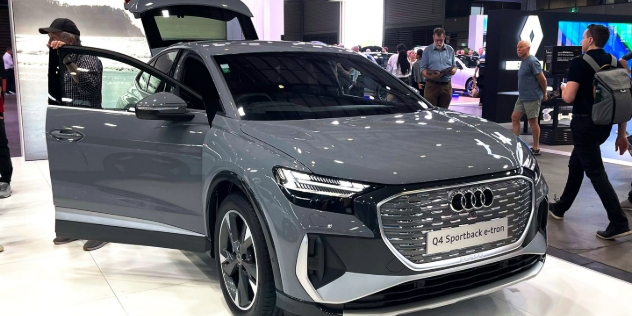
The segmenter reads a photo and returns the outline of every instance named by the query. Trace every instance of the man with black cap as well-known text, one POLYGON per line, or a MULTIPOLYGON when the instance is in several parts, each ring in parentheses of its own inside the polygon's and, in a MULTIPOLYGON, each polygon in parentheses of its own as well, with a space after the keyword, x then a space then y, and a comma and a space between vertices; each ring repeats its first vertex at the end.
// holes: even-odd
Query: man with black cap
MULTIPOLYGON (((69 103, 64 101, 63 105, 95 108, 101 108, 102 102, 102 74, 103 70, 101 62, 96 56, 70 54, 64 57, 63 62, 67 70, 64 75, 64 99, 70 99, 69 103)), ((40 34, 48 34, 49 38, 47 46, 53 50, 56 50, 65 45, 81 46, 80 32, 74 22, 65 18, 59 18, 54 20, 49 28, 39 28, 40 34)), ((107 244, 107 242, 89 240, 84 245, 83 250, 88 251, 96 250, 107 244)), ((62 238, 58 237, 53 240, 56 245, 66 244, 78 240, 71 238, 62 238)))
MULTIPOLYGON (((64 99, 70 100, 64 105, 93 108, 101 108, 102 102, 102 77, 103 69, 101 61, 96 56, 69 54, 64 57, 63 62, 67 70, 64 76, 64 99)), ((51 26, 47 28, 39 28, 40 34, 48 34, 49 38, 48 47, 55 50, 65 45, 81 46, 80 32, 75 23, 69 19, 63 18, 58 18, 52 22, 51 26)))

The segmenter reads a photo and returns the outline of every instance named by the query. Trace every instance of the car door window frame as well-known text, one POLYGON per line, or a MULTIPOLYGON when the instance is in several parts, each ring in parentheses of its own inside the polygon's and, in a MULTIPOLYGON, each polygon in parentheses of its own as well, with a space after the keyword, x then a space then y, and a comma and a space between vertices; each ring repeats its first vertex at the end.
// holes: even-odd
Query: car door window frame
MULTIPOLYGON (((180 82, 183 82, 183 79, 186 72, 185 64, 188 58, 194 58, 196 59, 205 66, 210 78, 214 81, 212 83, 214 90, 215 88, 219 96, 219 90, 214 80, 211 72, 208 68, 202 57, 196 52, 192 50, 182 50, 177 61, 177 65, 173 71, 173 78, 180 82)), ((227 116, 225 108, 220 95, 219 102, 220 109, 214 114, 226 117, 227 116)), ((202 110, 190 109, 191 111, 195 111, 206 112, 206 110, 202 110)), ((180 91, 175 87, 175 94, 179 95, 180 91)), ((204 102, 203 97, 201 102, 204 102)), ((205 108, 207 106, 205 103, 205 108)))
MULTIPOLYGON (((185 90, 194 97, 202 100, 202 96, 190 88, 184 85, 172 77, 168 74, 166 74, 149 64, 129 56, 116 52, 96 48, 81 46, 62 46, 58 52, 59 64, 63 66, 63 57, 68 54, 89 55, 108 59, 126 64, 133 67, 142 72, 150 74, 150 76, 155 76, 174 87, 185 90)), ((63 95, 64 79, 65 71, 59 71, 60 81, 60 85, 57 87, 59 95, 63 95)), ((174 63, 178 62, 178 57, 176 57, 176 61, 174 63)), ((107 109, 98 109, 101 110, 109 110, 107 109)))
MULTIPOLYGON (((181 49, 169 49, 162 52, 153 59, 150 65, 160 71, 163 71, 155 67, 159 59, 168 55, 175 52, 176 54, 172 63, 170 67, 165 74, 166 74, 173 78, 174 69, 179 61, 179 58, 181 54, 181 49)), ((151 81, 155 76, 150 75, 149 79, 147 81, 147 85, 144 91, 147 93, 154 94, 160 92, 164 92, 164 82, 162 80, 155 92, 150 92, 149 89, 151 81), (160 86, 163 86, 161 91, 160 86)))

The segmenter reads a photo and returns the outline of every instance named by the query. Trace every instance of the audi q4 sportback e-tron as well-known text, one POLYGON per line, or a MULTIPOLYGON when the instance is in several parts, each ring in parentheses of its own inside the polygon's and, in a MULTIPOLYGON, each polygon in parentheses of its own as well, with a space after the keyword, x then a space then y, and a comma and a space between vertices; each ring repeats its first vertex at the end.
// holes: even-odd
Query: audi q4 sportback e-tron
POLYGON ((285 311, 299 315, 398 315, 435 307, 488 293, 535 276, 545 263, 547 186, 528 147, 505 128, 477 117, 433 107, 409 87, 364 57, 336 47, 295 42, 258 41, 247 8, 239 1, 190 0, 180 6, 157 0, 138 0, 125 7, 141 19, 154 57, 147 63, 119 53, 87 47, 64 47, 58 51, 60 61, 68 54, 94 56, 101 62, 102 70, 78 69, 78 82, 101 81, 102 104, 99 108, 64 92, 60 83, 50 94, 62 96, 60 104, 48 106, 46 134, 56 216, 56 236, 208 252, 216 261, 220 284, 228 306, 235 315, 278 315, 285 311))

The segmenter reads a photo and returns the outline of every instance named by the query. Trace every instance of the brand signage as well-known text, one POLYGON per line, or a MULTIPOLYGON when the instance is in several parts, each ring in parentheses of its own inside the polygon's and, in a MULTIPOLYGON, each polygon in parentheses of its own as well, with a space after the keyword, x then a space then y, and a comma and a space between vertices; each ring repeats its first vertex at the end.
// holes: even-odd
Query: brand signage
MULTIPOLYGON (((527 19, 519 35, 520 40, 524 41, 528 41, 531 43, 530 54, 535 56, 541 45, 544 38, 544 34, 542 28, 538 15, 532 15, 527 17, 527 19)), ((519 70, 521 61, 504 61, 504 70, 519 70)), ((540 61, 541 64, 544 65, 544 61, 540 61)))

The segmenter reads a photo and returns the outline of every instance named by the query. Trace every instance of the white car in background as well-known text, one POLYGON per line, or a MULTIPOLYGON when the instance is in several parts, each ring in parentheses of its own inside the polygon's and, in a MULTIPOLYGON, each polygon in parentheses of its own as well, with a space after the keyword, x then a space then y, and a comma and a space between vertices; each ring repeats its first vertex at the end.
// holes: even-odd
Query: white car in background
POLYGON ((455 90, 462 90, 464 95, 472 96, 473 90, 473 81, 475 70, 475 68, 468 68, 459 58, 455 58, 457 67, 457 72, 452 78, 452 88, 455 90))
MULTIPOLYGON (((466 95, 471 96, 473 92, 473 81, 475 70, 475 68, 469 68, 460 58, 456 57, 455 60, 456 60, 457 72, 452 78, 452 86, 453 90, 458 90, 463 91, 463 94, 466 95)), ((426 46, 419 46, 414 48, 415 53, 419 49, 425 50, 426 46)))

